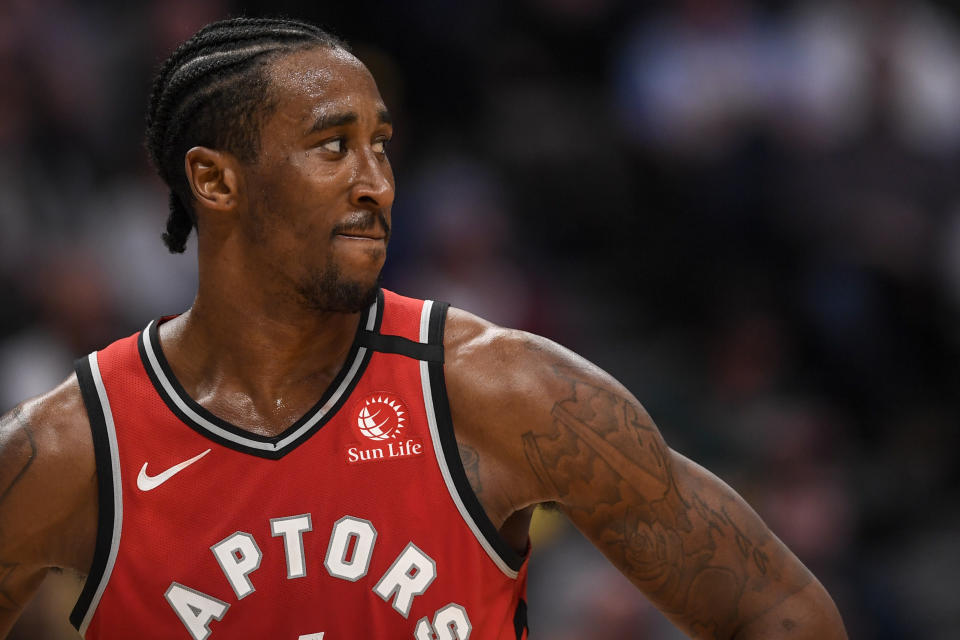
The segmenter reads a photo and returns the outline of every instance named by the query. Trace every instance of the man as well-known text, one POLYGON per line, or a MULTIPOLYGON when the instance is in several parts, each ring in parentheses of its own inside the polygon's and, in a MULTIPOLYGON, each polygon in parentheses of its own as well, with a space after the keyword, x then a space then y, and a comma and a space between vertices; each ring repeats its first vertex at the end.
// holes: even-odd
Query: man
POLYGON ((159 71, 149 105, 147 144, 155 166, 172 191, 165 242, 177 253, 195 228, 199 250, 199 293, 188 312, 152 322, 144 331, 78 361, 77 372, 57 388, 4 416, 0 438, 0 606, 0 627, 6 632, 51 567, 71 568, 88 576, 71 620, 87 638, 437 638, 525 638, 527 528, 535 504, 555 502, 598 548, 680 628, 697 638, 844 638, 840 615, 822 586, 727 485, 666 446, 653 422, 632 395, 602 370, 543 338, 501 328, 445 304, 408 299, 377 286, 390 234, 394 182, 385 149, 392 133, 391 120, 371 75, 343 44, 311 25, 293 21, 235 19, 208 25, 175 51, 159 71))

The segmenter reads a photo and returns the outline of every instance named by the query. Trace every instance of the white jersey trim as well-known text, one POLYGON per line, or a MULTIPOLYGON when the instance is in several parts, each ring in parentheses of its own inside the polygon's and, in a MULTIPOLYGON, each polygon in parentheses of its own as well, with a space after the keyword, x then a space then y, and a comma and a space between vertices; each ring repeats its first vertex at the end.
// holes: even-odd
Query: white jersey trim
MULTIPOLYGON (((492 546, 480 529, 467 508, 457 489, 446 461, 440 438, 429 373, 429 361, 420 361, 421 382, 427 418, 436 460, 450 495, 463 519, 489 557, 504 574, 511 579, 516 579, 519 572, 512 569, 492 546)), ((422 306, 419 341, 425 344, 429 342, 429 326, 433 301, 427 299, 422 306)))
MULTIPOLYGON (((165 392, 168 399, 186 416, 198 426, 216 436, 232 443, 260 451, 279 452, 301 439, 339 403, 348 389, 356 382, 357 374, 368 352, 366 347, 358 347, 348 370, 335 391, 319 409, 315 410, 311 417, 295 430, 274 441, 267 441, 251 438, 220 427, 199 413, 180 395, 161 365, 152 338, 154 319, 141 334, 145 353, 153 374, 165 392)), ((369 332, 375 325, 378 313, 378 302, 374 302, 369 309, 365 325, 369 332)))

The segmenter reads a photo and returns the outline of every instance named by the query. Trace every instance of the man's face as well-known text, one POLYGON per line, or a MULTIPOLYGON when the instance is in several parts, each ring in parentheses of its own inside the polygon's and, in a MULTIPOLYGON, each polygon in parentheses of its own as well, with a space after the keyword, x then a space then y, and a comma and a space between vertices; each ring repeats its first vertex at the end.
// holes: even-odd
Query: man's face
POLYGON ((343 312, 357 312, 373 301, 389 241, 394 180, 384 147, 392 134, 390 119, 372 76, 358 60, 345 51, 320 47, 289 54, 275 60, 267 71, 276 101, 275 109, 263 121, 260 137, 260 152, 254 162, 242 168, 246 208, 241 222, 243 238, 267 277, 309 309, 343 312))

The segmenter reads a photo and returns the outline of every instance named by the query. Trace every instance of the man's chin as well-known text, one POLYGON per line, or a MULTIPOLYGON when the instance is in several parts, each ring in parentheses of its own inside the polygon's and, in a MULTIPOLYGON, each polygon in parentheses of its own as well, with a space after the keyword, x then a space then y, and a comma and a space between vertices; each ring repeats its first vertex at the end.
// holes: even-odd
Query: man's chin
POLYGON ((354 283, 343 285, 337 289, 336 294, 329 302, 328 310, 343 313, 355 313, 360 312, 366 309, 375 302, 379 288, 379 282, 374 284, 365 286, 354 283))
POLYGON ((344 280, 336 273, 328 272, 301 289, 301 294, 309 308, 318 311, 341 313, 356 313, 366 309, 375 302, 380 286, 380 275, 372 282, 360 282, 344 280))

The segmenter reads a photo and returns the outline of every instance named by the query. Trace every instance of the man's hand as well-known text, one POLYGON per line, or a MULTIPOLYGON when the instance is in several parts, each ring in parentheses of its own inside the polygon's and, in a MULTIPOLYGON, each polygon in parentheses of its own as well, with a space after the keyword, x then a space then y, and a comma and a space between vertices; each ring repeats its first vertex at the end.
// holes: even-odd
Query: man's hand
POLYGON ((475 475, 484 488, 481 500, 496 525, 533 503, 555 501, 594 544, 679 627, 695 638, 804 638, 829 640, 847 637, 837 609, 822 586, 731 488, 706 470, 668 448, 641 404, 611 376, 569 351, 529 334, 500 329, 452 309, 448 329, 446 374, 457 439, 478 451, 475 475))

